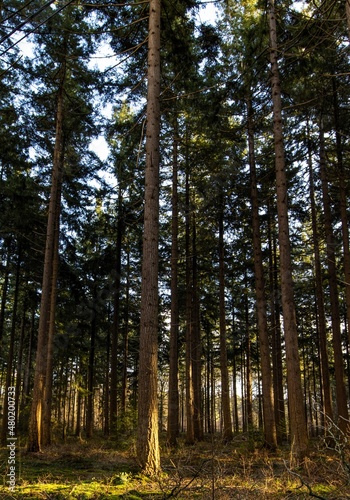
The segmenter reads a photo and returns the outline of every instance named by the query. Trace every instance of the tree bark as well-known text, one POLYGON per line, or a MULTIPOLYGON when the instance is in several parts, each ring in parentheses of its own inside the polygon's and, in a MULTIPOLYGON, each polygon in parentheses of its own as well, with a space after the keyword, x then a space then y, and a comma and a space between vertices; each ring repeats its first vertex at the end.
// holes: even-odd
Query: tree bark
POLYGON ((191 221, 190 212, 189 174, 187 165, 186 171, 185 190, 185 245, 186 267, 186 328, 185 339, 186 345, 185 362, 186 384, 186 444, 193 444, 195 440, 194 433, 194 395, 193 380, 192 349, 193 345, 192 338, 192 318, 193 310, 192 303, 193 295, 192 286, 193 288, 191 263, 190 240, 191 237, 190 232, 190 219, 191 221))
POLYGON ((51 307, 51 291, 53 286, 57 286, 52 282, 53 272, 53 266, 57 212, 60 208, 60 198, 62 178, 63 154, 64 147, 63 142, 64 98, 64 85, 66 74, 66 67, 64 62, 61 68, 61 76, 57 99, 56 126, 52 177, 46 238, 42 290, 36 360, 33 394, 29 425, 29 435, 27 448, 29 452, 37 452, 41 450, 42 419, 43 415, 44 393, 47 381, 47 359, 49 350, 48 343, 48 338, 50 325, 51 307))
POLYGON ((202 395, 201 391, 202 387, 202 381, 201 377, 202 369, 202 359, 201 361, 202 347, 200 329, 200 320, 199 316, 200 312, 199 307, 198 278, 197 253, 196 244, 196 222, 195 213, 193 213, 192 222, 192 304, 191 339, 192 345, 191 349, 192 355, 193 396, 194 410, 194 439, 198 441, 203 439, 202 405, 202 395))
POLYGON ((159 211, 159 145, 160 123, 160 28, 161 6, 160 0, 150 0, 148 51, 148 85, 147 106, 146 149, 145 192, 143 246, 141 297, 139 376, 138 401, 138 418, 137 449, 138 459, 144 473, 152 476, 157 474, 160 470, 160 454, 158 438, 157 364, 158 338, 158 255, 159 211))
POLYGON ((334 363, 336 386, 336 396, 339 428, 345 433, 348 426, 348 416, 347 400, 345 384, 345 377, 341 333, 339 303, 337 278, 335 256, 335 244, 332 226, 332 216, 331 212, 326 169, 326 161, 323 126, 321 122, 320 133, 320 172, 322 187, 325 231, 326 238, 327 256, 331 310, 331 315, 333 340, 334 363))
POLYGON ((344 169, 343 154, 342 137, 341 137, 338 95, 337 88, 336 77, 332 77, 333 91, 334 117, 336 141, 336 151, 339 192, 340 206, 340 211, 342 231, 343 253, 344 284, 345 288, 346 311, 347 319, 347 327, 349 344, 350 346, 350 260, 349 237, 348 221, 347 198, 347 189, 348 183, 344 169))
POLYGON ((110 387, 110 426, 112 435, 116 433, 117 417, 117 402, 118 368, 118 362, 117 358, 118 354, 119 332, 120 328, 120 304, 121 282, 121 262, 122 250, 123 228, 124 226, 122 210, 123 210, 121 184, 121 174, 119 168, 118 210, 117 234, 116 245, 116 259, 115 272, 114 299, 114 305, 112 331, 111 362, 110 387))
POLYGON ((273 390, 269 336, 267 320, 267 306, 265 292, 265 284, 262 255, 259 215, 259 206, 257 186, 256 165, 254 147, 254 136, 253 113, 251 100, 250 97, 247 101, 248 124, 247 122, 248 134, 249 162, 250 167, 251 187, 252 221, 252 230, 255 278, 257 316, 262 378, 263 419, 264 425, 265 445, 274 450, 277 446, 276 429, 274 411, 273 390))
POLYGON ((170 337, 169 370, 168 418, 168 422, 167 435, 169 444, 175 446, 179 432, 179 400, 178 377, 178 343, 179 321, 178 292, 178 141, 177 118, 175 118, 173 149, 173 164, 172 187, 172 232, 171 255, 171 314, 170 337))
MULTIPOLYGON (((55 227, 53 255, 51 291, 50 296, 50 312, 47 347, 46 383, 44 388, 43 401, 42 432, 42 445, 46 446, 51 444, 51 417, 52 391, 53 351, 53 342, 55 331, 56 321, 57 278, 58 280, 59 256, 59 243, 60 221, 60 212, 61 186, 57 186, 59 191, 57 198, 56 216, 55 227)), ((63 169, 63 164, 60 168, 63 169)))
POLYGON ((278 63, 278 51, 276 27, 276 18, 274 0, 270 0, 269 7, 270 47, 271 77, 271 84, 273 107, 273 124, 275 155, 276 183, 280 261, 280 268, 282 303, 286 356, 289 413, 291 434, 291 458, 296 460, 303 459, 307 451, 308 443, 306 421, 302 396, 302 390, 298 341, 293 285, 288 213, 286 168, 283 138, 281 91, 278 63))
POLYGON ((225 268, 224 261, 225 257, 224 238, 224 202, 222 198, 220 209, 219 218, 219 305, 220 347, 220 360, 221 382, 221 400, 223 419, 223 438, 226 443, 233 439, 232 424, 230 401, 228 364, 227 355, 226 317, 225 302, 225 268))
POLYGON ((315 195, 311 149, 309 144, 308 151, 309 181, 311 211, 312 229, 312 237, 315 263, 316 307, 318 330, 318 339, 320 354, 320 362, 322 386, 322 393, 323 413, 328 417, 332 419, 333 417, 329 371, 327 340, 327 332, 325 316, 324 298, 319 242, 319 234, 317 222, 315 195))

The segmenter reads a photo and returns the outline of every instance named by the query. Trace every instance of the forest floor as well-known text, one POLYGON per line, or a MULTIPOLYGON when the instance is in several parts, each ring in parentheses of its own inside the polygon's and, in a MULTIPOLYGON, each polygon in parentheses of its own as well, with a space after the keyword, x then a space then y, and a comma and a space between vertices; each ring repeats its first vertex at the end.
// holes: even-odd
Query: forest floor
POLYGON ((9 448, 0 448, 0 459, 2 479, 0 486, 0 499, 8 500, 21 498, 54 500, 121 499, 133 500, 148 499, 202 499, 223 500, 240 499, 244 500, 316 498, 334 500, 350 499, 350 457, 341 450, 325 448, 319 440, 313 442, 310 454, 303 465, 295 469, 290 468, 287 448, 274 453, 269 453, 250 437, 239 435, 228 445, 224 445, 218 438, 187 446, 181 443, 176 449, 162 448, 162 474, 154 481, 140 474, 132 442, 120 443, 100 437, 87 441, 70 438, 63 444, 56 444, 38 454, 29 454, 21 447, 16 448, 16 485, 12 493, 8 488, 9 472, 9 448))

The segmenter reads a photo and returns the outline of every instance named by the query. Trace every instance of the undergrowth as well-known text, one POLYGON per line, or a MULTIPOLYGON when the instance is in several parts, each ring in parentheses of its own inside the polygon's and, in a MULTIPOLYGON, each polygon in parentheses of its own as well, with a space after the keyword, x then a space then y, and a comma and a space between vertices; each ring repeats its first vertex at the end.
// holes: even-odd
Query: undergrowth
POLYGON ((346 465, 335 449, 323 445, 319 439, 312 444, 309 455, 300 467, 292 469, 289 465, 289 450, 285 448, 272 453, 261 447, 261 443, 257 440, 254 447, 249 436, 239 435, 229 444, 223 444, 219 438, 208 439, 193 446, 187 446, 180 441, 176 449, 169 449, 164 442, 162 449, 162 473, 156 478, 150 479, 139 473, 133 446, 119 446, 118 442, 100 437, 87 442, 72 439, 64 444, 56 444, 37 454, 27 454, 24 447, 17 450, 16 461, 16 489, 13 493, 7 487, 8 461, 8 451, 5 447, 0 450, 2 482, 0 486, 0 499, 9 500, 22 498, 55 500, 120 499, 132 500, 149 499, 197 499, 204 500, 295 499, 318 498, 330 500, 350 499, 349 477, 346 465))

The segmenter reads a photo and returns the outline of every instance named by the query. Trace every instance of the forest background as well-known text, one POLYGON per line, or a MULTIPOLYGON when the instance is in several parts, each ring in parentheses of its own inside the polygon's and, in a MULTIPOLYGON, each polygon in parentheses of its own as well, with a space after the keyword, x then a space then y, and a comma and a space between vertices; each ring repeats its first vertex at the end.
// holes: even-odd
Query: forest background
POLYGON ((184 441, 188 447, 216 436, 225 445, 242 436, 274 453, 288 444, 290 466, 306 463, 312 439, 329 437, 342 465, 348 465, 350 354, 350 262, 348 225, 349 177, 349 38, 350 12, 348 2, 329 0, 318 2, 215 2, 215 20, 200 20, 206 3, 193 0, 116 2, 28 1, 1 1, 1 113, 0 242, 1 442, 5 448, 11 427, 29 455, 73 438, 117 443, 125 435, 135 440, 138 465, 146 475, 157 478, 161 470, 160 439, 174 448, 184 441), (95 145, 104 142, 107 154, 98 156, 95 145), (22 52, 24 41, 30 42, 30 56, 22 52))

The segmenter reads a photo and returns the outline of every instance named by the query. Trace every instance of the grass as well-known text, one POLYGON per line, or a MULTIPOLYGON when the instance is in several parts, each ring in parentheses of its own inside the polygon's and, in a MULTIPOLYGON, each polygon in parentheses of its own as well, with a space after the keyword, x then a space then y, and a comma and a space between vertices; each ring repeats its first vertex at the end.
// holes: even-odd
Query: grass
POLYGON ((0 488, 0 499, 9 500, 25 498, 55 500, 124 499, 128 500, 176 498, 180 499, 223 500, 240 499, 244 500, 320 498, 330 500, 350 499, 349 479, 341 459, 333 450, 322 449, 315 445, 301 468, 290 470, 288 463, 288 450, 284 449, 272 454, 261 448, 254 449, 243 436, 237 436, 232 444, 224 445, 219 439, 205 441, 190 447, 180 444, 175 450, 162 446, 162 472, 158 478, 152 480, 140 474, 132 446, 117 450, 117 444, 111 440, 96 438, 88 442, 72 440, 65 444, 56 444, 38 454, 27 454, 24 448, 17 449, 16 464, 16 487, 14 492, 10 492, 6 483, 8 449, 2 447, 0 454, 2 481, 0 488))

